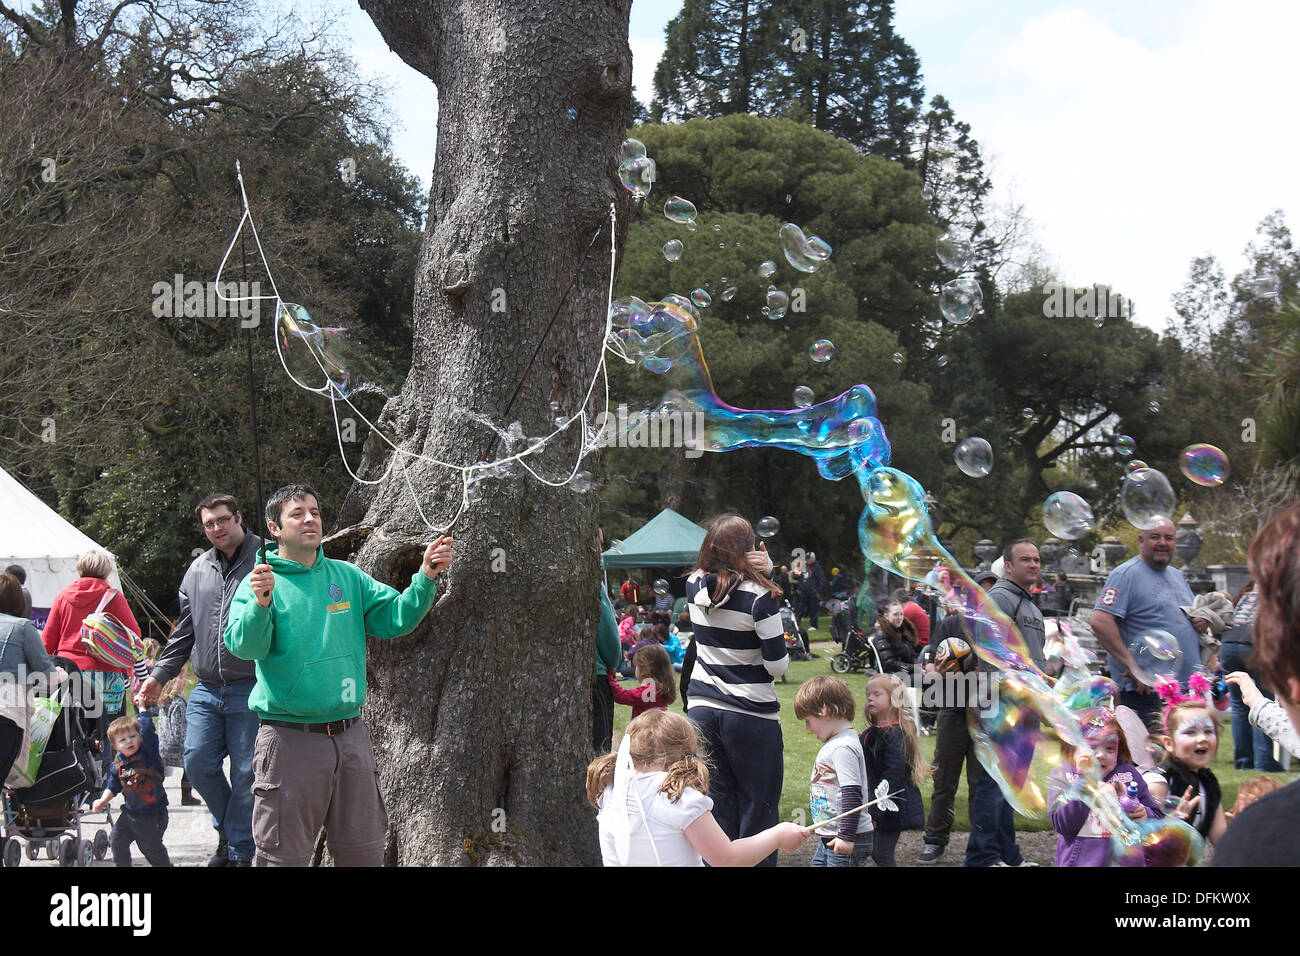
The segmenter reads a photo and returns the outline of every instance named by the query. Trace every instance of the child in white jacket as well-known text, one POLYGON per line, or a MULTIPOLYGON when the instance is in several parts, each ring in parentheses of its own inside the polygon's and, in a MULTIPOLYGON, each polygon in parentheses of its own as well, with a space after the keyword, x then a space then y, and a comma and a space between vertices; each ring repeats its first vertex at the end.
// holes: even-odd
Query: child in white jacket
POLYGON ((1241 670, 1226 675, 1225 680, 1239 687, 1243 704, 1250 708, 1249 719, 1251 724, 1258 727, 1269 737, 1294 756, 1300 757, 1300 736, 1283 707, 1275 701, 1266 698, 1249 675, 1241 670))

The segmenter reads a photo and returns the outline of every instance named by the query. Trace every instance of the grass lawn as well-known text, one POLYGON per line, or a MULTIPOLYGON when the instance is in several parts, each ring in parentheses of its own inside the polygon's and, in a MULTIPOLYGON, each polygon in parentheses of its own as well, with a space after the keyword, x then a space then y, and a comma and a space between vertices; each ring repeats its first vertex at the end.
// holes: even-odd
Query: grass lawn
MULTIPOLYGON (((782 820, 799 819, 792 815, 797 808, 807 812, 809 778, 820 743, 794 716, 794 699, 800 684, 813 676, 830 673, 827 648, 813 648, 820 658, 807 662, 792 662, 786 676, 786 683, 777 683, 784 748, 785 768, 781 805, 782 820)), ((1233 769, 1231 732, 1225 713, 1219 747, 1212 768, 1222 788, 1224 809, 1232 808, 1238 787, 1244 782, 1259 775, 1258 771, 1233 769)), ((853 691, 860 712, 854 726, 860 732, 867 728, 861 709, 865 699, 866 673, 842 675, 853 691)), ((956 798, 954 830, 969 831, 967 789, 964 772, 956 798)), ((1050 823, 1045 816, 1039 820, 1016 816, 1016 830, 1030 831, 1051 830, 1050 823)), ((615 728, 620 735, 630 718, 630 708, 615 705, 615 728)), ((923 753, 930 759, 934 755, 935 737, 919 737, 923 753)), ((920 786, 928 813, 932 786, 928 781, 920 786)), ((679 713, 681 708, 680 699, 670 706, 679 713)), ((1295 774, 1283 775, 1285 783, 1295 779, 1295 774)), ((1043 780, 1035 767, 1035 779, 1043 780)), ((1043 758, 1041 753, 1036 755, 1036 764, 1043 758)), ((631 687, 633 682, 627 681, 624 686, 631 687)))

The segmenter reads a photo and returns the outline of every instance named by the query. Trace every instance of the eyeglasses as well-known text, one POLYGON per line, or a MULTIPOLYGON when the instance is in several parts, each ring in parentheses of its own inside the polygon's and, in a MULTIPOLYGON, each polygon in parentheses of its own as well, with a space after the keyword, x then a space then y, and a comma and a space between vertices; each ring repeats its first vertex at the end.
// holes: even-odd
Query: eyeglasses
POLYGON ((210 531, 214 531, 224 527, 234 520, 234 515, 229 514, 219 518, 213 519, 203 523, 203 529, 210 531))

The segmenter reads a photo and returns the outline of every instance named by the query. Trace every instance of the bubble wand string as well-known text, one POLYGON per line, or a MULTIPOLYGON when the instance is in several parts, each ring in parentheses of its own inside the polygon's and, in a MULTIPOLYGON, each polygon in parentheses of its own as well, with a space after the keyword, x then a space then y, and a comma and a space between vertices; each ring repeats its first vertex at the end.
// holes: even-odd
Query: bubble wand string
MULTIPOLYGON (((264 512, 264 502, 260 468, 260 453, 256 412, 257 402, 254 367, 253 336, 252 325, 245 325, 249 379, 250 413, 254 462, 257 524, 261 545, 259 552, 259 564, 266 564, 266 534, 262 524, 264 512)), ((240 235, 243 289, 247 289, 247 266, 246 243, 241 231, 240 235)), ((239 160, 236 160, 236 173, 245 205, 245 214, 247 214, 247 203, 239 160)))

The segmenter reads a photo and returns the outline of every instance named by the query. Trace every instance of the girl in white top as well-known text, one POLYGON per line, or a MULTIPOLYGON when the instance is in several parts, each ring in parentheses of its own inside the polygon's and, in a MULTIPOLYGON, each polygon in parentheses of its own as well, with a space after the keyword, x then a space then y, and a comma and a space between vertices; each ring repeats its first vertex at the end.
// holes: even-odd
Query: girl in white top
POLYGON ((708 796, 708 770, 694 725, 684 716, 660 708, 642 713, 629 724, 616 754, 608 754, 593 761, 587 772, 588 800, 597 808, 602 857, 605 866, 698 866, 707 861, 710 866, 753 866, 776 850, 792 851, 804 842, 810 830, 784 822, 753 836, 731 842, 711 814, 713 802, 708 796))

